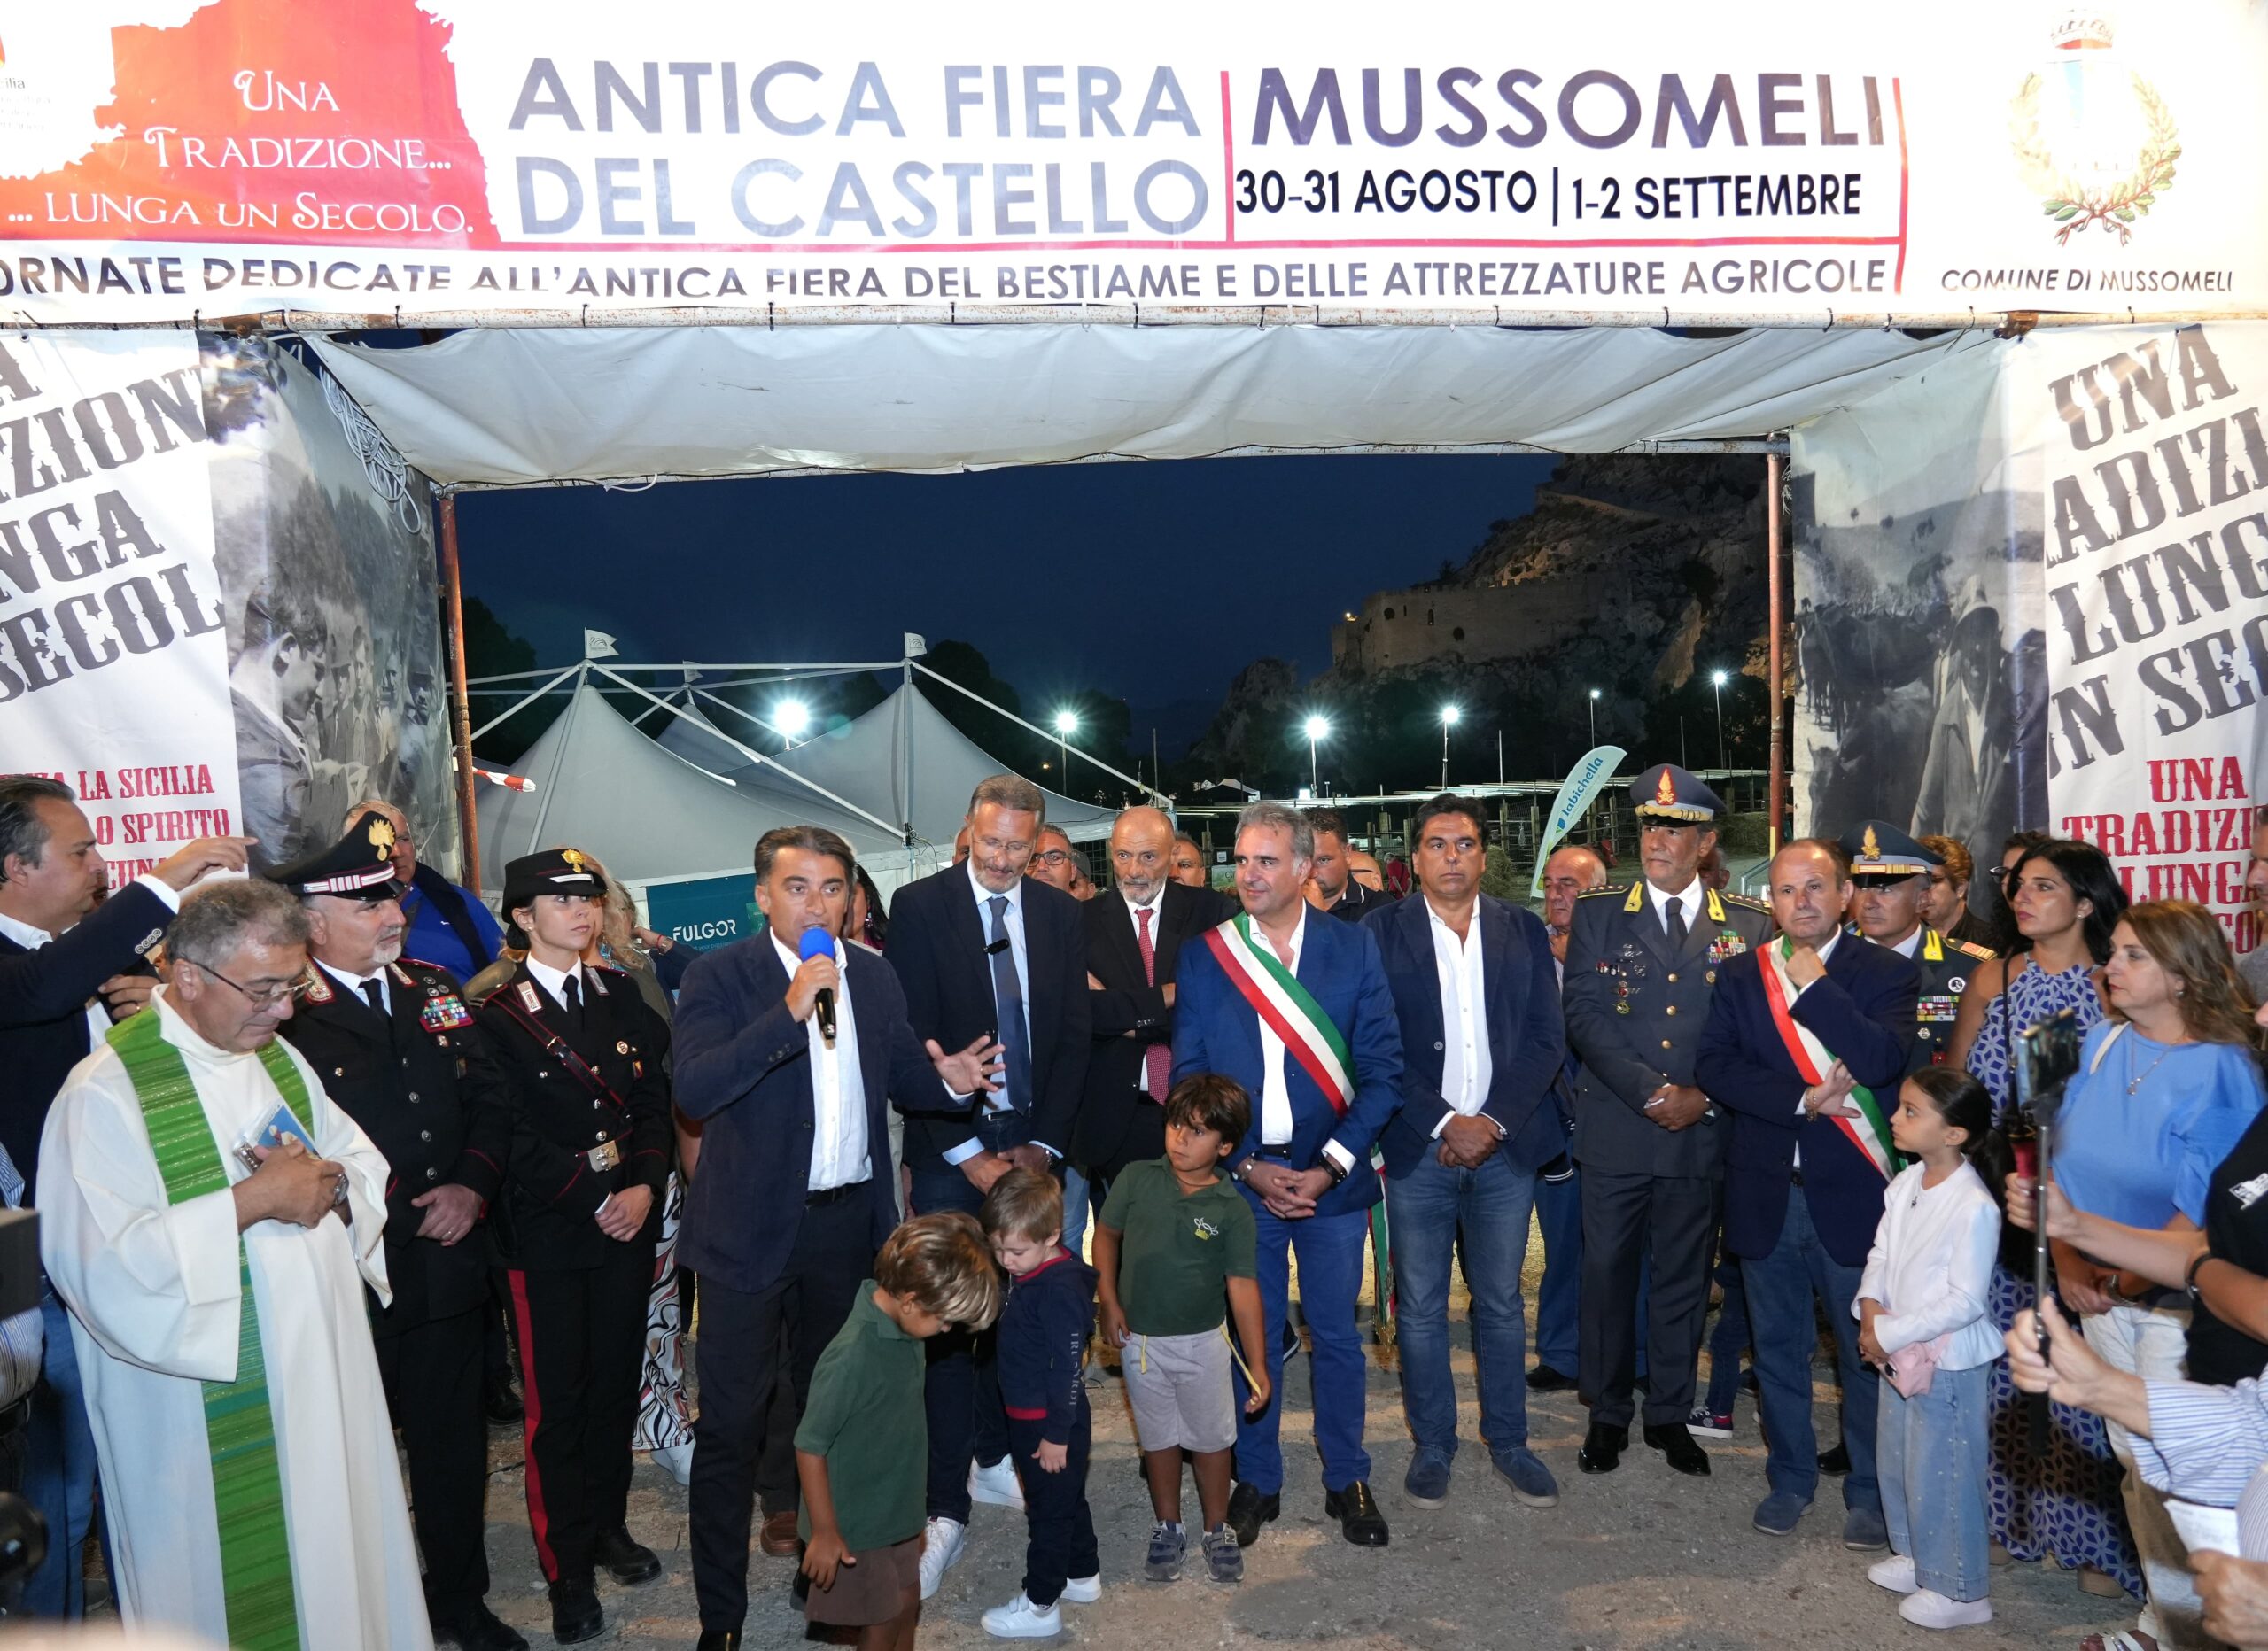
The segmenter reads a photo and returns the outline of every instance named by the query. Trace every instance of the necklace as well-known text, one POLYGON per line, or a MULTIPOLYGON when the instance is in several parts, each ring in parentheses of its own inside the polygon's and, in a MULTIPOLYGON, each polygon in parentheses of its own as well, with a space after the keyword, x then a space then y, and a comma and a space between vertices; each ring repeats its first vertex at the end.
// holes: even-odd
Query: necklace
MULTIPOLYGON (((2132 1076, 2126 1086, 2126 1092, 2131 1097, 2136 1095, 2144 1081, 2172 1051, 2176 1045, 2169 1044, 2163 1049, 2154 1061, 2138 1075, 2132 1076)), ((2125 1064, 2130 1074, 2133 1072, 2134 1062, 2133 1047, 2130 1043, 2125 1064)))

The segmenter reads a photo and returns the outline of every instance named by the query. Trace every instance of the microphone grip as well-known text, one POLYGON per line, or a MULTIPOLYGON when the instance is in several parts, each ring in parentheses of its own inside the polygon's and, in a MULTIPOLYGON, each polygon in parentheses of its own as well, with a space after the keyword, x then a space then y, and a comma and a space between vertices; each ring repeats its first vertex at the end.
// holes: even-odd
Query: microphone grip
POLYGON ((822 988, 815 996, 815 1013, 824 1039, 831 1047, 837 1035, 835 1010, 835 995, 831 988, 822 988))

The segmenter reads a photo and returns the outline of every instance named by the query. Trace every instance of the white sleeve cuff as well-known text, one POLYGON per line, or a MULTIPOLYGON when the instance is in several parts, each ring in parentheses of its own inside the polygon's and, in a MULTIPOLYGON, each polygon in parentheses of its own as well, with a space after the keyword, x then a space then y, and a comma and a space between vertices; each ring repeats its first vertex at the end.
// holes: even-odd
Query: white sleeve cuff
POLYGON ((1039 1147, 1052 1158, 1060 1162, 1064 1159, 1065 1154, 1060 1150, 1044 1142, 1035 1140, 1030 1143, 1039 1147))
POLYGON ((1334 1140, 1326 1142, 1323 1150, 1325 1156, 1345 1171, 1351 1172, 1355 1161, 1354 1156, 1342 1145, 1334 1140))
POLYGON ((942 1155, 945 1163, 957 1167, 986 1151, 980 1138, 972 1137, 959 1144, 945 1150, 942 1155))
POLYGON ((151 873, 145 872, 134 879, 133 882, 150 890, 159 897, 170 910, 178 911, 182 895, 162 880, 151 873))
POLYGON ((1453 1108, 1445 1112, 1442 1117, 1430 1133, 1430 1138, 1438 1140, 1445 1130, 1448 1123, 1453 1118, 1458 1115, 1453 1108))

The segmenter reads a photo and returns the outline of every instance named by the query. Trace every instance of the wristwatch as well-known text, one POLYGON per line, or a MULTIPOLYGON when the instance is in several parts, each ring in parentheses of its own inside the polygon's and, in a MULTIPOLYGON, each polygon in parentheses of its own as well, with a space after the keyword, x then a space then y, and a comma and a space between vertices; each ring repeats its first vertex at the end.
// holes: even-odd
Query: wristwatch
POLYGON ((1349 1168, 1327 1153, 1321 1155, 1319 1165, 1330 1177, 1334 1187, 1343 1183, 1350 1173, 1349 1168))

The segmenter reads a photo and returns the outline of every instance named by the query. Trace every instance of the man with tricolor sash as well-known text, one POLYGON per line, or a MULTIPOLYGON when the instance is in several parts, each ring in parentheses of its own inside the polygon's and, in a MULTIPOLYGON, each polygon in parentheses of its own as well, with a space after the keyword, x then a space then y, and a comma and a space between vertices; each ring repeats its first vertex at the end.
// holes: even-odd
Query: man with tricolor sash
MULTIPOLYGON (((1239 815, 1236 838, 1237 889, 1244 912, 1185 944, 1179 961, 1171 1081, 1206 1072, 1233 1078, 1253 1097, 1252 1124, 1226 1162, 1254 1210, 1270 1380, 1279 1394, 1290 1258, 1297 1251, 1303 1313, 1312 1336, 1314 1431, 1322 1459, 1325 1513, 1356 1546, 1385 1546, 1389 1533, 1369 1485, 1371 1461, 1363 1446, 1367 1364, 1355 1315, 1371 1208, 1382 1198, 1371 1150, 1401 1099, 1402 1050, 1394 1006, 1376 939, 1366 926, 1324 920, 1301 896, 1315 849, 1310 823, 1282 805, 1255 802, 1239 815)), ((1279 1403, 1240 1420, 1228 1521, 1244 1548, 1280 1513, 1284 1474, 1279 1403)))
POLYGON ((1723 969, 1696 1061, 1697 1081, 1733 1119, 1725 1207, 1726 1246, 1739 1259, 1750 1314, 1767 1453, 1767 1492, 1752 1521, 1765 1535, 1789 1535, 1813 1499, 1818 1476, 1810 1363, 1816 1340, 1814 1296, 1836 1332, 1842 1390, 1842 1437, 1852 1464, 1845 1484, 1844 1545, 1856 1550, 1883 1547, 1887 1541, 1874 1463, 1878 1376, 1860 1356, 1851 1307, 1882 1211, 1884 1189, 1900 1167, 1888 1125, 1915 1034, 1918 979, 1911 961, 1842 928, 1851 894, 1849 864, 1835 842, 1808 838, 1784 846, 1771 862, 1771 902, 1781 934, 1767 948, 1729 960, 1723 969))
POLYGON ((307 965, 308 922, 297 899, 275 884, 232 880, 189 894, 168 934, 167 979, 146 1012, 120 1023, 66 1080, 45 1126, 41 1159, 42 1257, 68 1308, 98 1455, 120 1612, 129 1627, 163 1624, 248 1651, 415 1651, 431 1643, 398 1461, 364 1306, 363 1285, 391 1299, 384 1249, 387 1164, 348 1116, 330 1101, 314 1068, 276 1035, 307 965))

